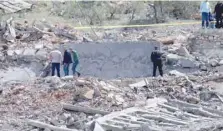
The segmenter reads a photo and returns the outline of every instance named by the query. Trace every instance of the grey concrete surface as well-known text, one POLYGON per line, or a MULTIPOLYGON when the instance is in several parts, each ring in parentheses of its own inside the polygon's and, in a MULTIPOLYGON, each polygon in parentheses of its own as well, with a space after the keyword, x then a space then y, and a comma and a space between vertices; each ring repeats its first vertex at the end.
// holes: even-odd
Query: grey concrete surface
MULTIPOLYGON (((106 79, 116 78, 133 77, 140 77, 151 76, 152 72, 152 64, 150 60, 150 55, 154 48, 156 46, 160 47, 160 43, 156 41, 152 40, 151 41, 141 42, 124 42, 116 43, 118 42, 112 43, 93 43, 73 44, 71 43, 61 46, 60 49, 64 53, 64 49, 68 49, 70 48, 74 49, 78 52, 80 60, 80 64, 78 68, 79 71, 81 72, 82 76, 93 76, 106 79)), ((60 72, 63 72, 62 68, 60 72)), ((70 74, 72 73, 71 71, 70 74)))

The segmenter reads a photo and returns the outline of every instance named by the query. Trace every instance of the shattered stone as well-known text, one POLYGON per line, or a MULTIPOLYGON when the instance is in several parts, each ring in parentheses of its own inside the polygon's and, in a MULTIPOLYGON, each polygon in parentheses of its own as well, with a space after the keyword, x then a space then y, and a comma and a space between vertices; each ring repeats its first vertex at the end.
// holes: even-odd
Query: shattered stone
POLYGON ((187 75, 176 70, 172 70, 168 72, 170 73, 168 74, 173 75, 178 77, 182 76, 180 77, 185 76, 187 75))
POLYGON ((184 68, 195 68, 196 66, 195 61, 194 61, 190 59, 180 59, 179 64, 184 68))
POLYGON ((93 131, 105 131, 101 125, 97 122, 95 122, 95 126, 93 131))
POLYGON ((219 63, 219 65, 223 65, 223 61, 222 59, 219 63))
POLYGON ((209 101, 215 94, 212 92, 206 91, 202 91, 204 92, 200 92, 199 96, 201 100, 205 101, 209 101))
POLYGON ((181 56, 174 54, 169 54, 166 56, 167 62, 167 64, 172 65, 178 64, 177 63, 181 58, 181 56))
POLYGON ((94 90, 89 89, 89 90, 85 92, 82 96, 84 99, 89 99, 89 100, 93 99, 94 94, 94 90))
POLYGON ((211 66, 214 67, 218 66, 219 64, 217 60, 211 60, 210 63, 211 66))

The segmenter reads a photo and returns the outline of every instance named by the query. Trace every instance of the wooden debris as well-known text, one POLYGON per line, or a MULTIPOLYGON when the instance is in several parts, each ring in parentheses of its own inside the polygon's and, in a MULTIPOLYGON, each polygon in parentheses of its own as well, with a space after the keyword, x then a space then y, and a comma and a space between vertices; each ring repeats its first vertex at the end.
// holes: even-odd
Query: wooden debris
POLYGON ((49 129, 53 131, 79 131, 75 129, 70 129, 66 128, 58 127, 51 125, 41 122, 33 120, 27 120, 28 125, 30 125, 36 127, 45 129, 49 129))
POLYGON ((32 6, 32 4, 30 4, 26 2, 25 2, 22 0, 18 0, 16 1, 0 1, 0 8, 6 13, 13 13, 26 9, 30 9, 32 6))
POLYGON ((88 107, 82 106, 78 106, 69 104, 65 104, 64 102, 63 107, 65 110, 69 110, 79 112, 83 112, 89 114, 100 114, 105 115, 110 113, 108 112, 99 110, 88 107))

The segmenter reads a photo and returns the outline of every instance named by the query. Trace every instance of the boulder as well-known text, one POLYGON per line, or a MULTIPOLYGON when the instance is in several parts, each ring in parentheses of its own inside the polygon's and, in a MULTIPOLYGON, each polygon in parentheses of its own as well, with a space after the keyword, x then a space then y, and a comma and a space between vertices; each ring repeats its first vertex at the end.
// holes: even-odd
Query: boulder
POLYGON ((37 53, 36 51, 36 58, 40 59, 41 60, 46 60, 48 56, 48 52, 44 49, 40 49, 37 53))
POLYGON ((215 67, 219 65, 219 62, 217 60, 213 59, 214 60, 210 60, 209 62, 212 67, 215 67))
POLYGON ((29 49, 25 49, 23 53, 24 56, 34 56, 36 51, 37 50, 31 49, 27 48, 29 49))
POLYGON ((192 57, 192 55, 190 55, 189 51, 185 48, 187 47, 181 47, 177 49, 176 52, 177 54, 181 56, 192 57))
POLYGON ((182 76, 186 76, 187 75, 176 70, 172 70, 168 72, 170 73, 168 74, 173 75, 178 77, 182 76))
POLYGON ((219 63, 219 65, 223 65, 223 61, 222 59, 219 63))
POLYGON ((187 58, 183 59, 180 59, 179 64, 182 66, 180 67, 187 68, 195 68, 196 66, 196 62, 195 61, 191 59, 185 59, 187 58))
POLYGON ((207 71, 208 70, 207 66, 204 65, 200 65, 200 70, 203 71, 207 71))
POLYGON ((97 122, 95 122, 95 126, 93 131, 105 131, 101 125, 97 122))
POLYGON ((172 65, 177 64, 177 63, 182 57, 178 55, 174 54, 169 54, 166 56, 167 62, 168 64, 172 65))
POLYGON ((85 99, 86 99, 90 100, 93 99, 94 94, 94 90, 88 89, 90 90, 88 90, 81 96, 85 99))

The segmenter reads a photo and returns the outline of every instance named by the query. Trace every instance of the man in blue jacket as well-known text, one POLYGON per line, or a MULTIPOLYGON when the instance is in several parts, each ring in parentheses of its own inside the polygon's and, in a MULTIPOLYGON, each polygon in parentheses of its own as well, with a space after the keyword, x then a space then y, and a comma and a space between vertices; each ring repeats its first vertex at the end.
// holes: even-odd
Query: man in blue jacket
POLYGON ((66 49, 64 53, 63 66, 65 76, 68 76, 69 74, 69 66, 72 62, 72 58, 70 53, 69 53, 66 49))
POLYGON ((160 75, 163 76, 162 61, 162 57, 163 53, 161 53, 158 49, 158 47, 155 47, 155 49, 151 54, 151 60, 153 63, 153 77, 157 76, 156 75, 156 71, 157 67, 158 67, 160 75))

